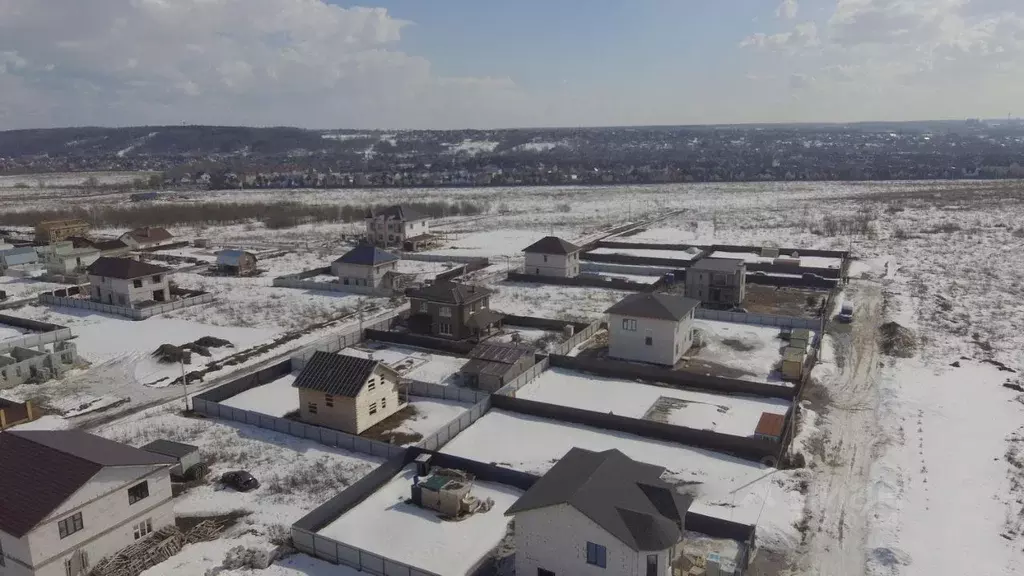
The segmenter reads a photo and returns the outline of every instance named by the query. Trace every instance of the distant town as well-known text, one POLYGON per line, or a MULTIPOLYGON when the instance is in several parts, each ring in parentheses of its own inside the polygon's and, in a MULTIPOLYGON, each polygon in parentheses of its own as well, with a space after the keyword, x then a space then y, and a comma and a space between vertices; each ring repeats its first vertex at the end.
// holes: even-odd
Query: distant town
POLYGON ((85 171, 150 171, 154 175, 123 185, 139 189, 191 186, 198 188, 309 188, 636 184, 685 182, 913 180, 928 179, 995 179, 1024 177, 1024 124, 1018 120, 837 124, 432 131, 370 131, 188 126, 118 128, 70 128, 0 132, 0 175, 26 177, 19 187, 36 187, 33 175, 85 171))

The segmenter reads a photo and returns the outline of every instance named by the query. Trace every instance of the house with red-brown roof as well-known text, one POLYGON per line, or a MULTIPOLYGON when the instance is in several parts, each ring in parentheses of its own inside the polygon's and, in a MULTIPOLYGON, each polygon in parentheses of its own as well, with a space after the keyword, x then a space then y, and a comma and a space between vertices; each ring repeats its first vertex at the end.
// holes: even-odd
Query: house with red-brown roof
POLYGON ((122 234, 119 239, 133 249, 145 248, 162 244, 170 243, 174 238, 172 234, 164 228, 158 227, 142 227, 122 234))

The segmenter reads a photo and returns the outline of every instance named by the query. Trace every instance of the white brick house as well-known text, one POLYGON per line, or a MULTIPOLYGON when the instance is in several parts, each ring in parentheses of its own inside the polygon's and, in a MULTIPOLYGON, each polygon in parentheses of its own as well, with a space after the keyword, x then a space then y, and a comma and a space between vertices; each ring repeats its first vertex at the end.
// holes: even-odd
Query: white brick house
MULTIPOLYGON (((424 241, 430 236, 429 222, 427 217, 407 207, 397 205, 381 210, 368 210, 365 217, 366 229, 366 238, 369 244, 385 248, 392 247, 404 248, 407 242, 414 244, 424 241)), ((414 245, 409 249, 415 249, 414 245)))
POLYGON ((144 302, 167 302, 171 300, 168 277, 169 268, 137 261, 130 258, 119 258, 101 257, 88 267, 88 271, 90 296, 92 300, 105 304, 133 308, 144 302))
POLYGON ((668 366, 674 366, 692 345, 694 311, 701 303, 696 300, 674 295, 655 293, 639 293, 628 296, 607 310, 609 333, 609 357, 623 360, 644 362, 668 366))
POLYGON ((548 236, 524 249, 525 257, 523 273, 542 276, 571 278, 579 275, 580 263, 580 247, 553 236, 548 236))
POLYGON ((8 431, 0 434, 0 532, 0 573, 4 576, 82 576, 100 560, 173 523, 174 518, 169 470, 175 463, 174 459, 140 450, 76 430, 56 431, 8 431))
POLYGON ((354 248, 334 261, 331 265, 332 274, 339 278, 339 282, 344 285, 361 286, 373 288, 380 287, 384 282, 388 272, 396 273, 399 258, 392 254, 369 244, 364 244, 354 248))
POLYGON ((591 575, 638 576, 671 576, 672 563, 681 555, 686 514, 692 501, 692 497, 676 492, 672 486, 660 480, 663 468, 634 461, 615 449, 597 453, 574 447, 505 513, 515 518, 515 571, 516 575, 559 576, 591 575))

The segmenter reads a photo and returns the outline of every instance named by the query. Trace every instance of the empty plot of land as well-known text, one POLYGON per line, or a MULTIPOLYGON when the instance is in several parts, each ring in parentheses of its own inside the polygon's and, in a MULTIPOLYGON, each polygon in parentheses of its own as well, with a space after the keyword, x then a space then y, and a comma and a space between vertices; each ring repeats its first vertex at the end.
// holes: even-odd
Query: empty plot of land
POLYGON ((598 248, 588 252, 592 254, 602 255, 613 254, 631 256, 635 257, 652 258, 683 260, 691 260, 699 254, 699 250, 695 249, 691 251, 643 249, 639 248, 634 249, 630 248, 598 248))
POLYGON ((342 354, 377 360, 394 369, 402 376, 409 379, 445 385, 451 384, 457 381, 459 372, 470 359, 425 351, 409 347, 371 342, 343 350, 342 354))
POLYGON ((655 420, 675 425, 708 430, 739 436, 749 436, 753 434, 762 413, 785 414, 790 405, 786 400, 717 395, 644 384, 623 380, 593 376, 554 367, 517 392, 519 398, 642 419, 655 420))
POLYGON ((409 467, 353 508, 320 530, 319 534, 388 558, 440 574, 464 574, 490 553, 505 536, 509 520, 503 513, 522 495, 522 491, 505 485, 487 482, 474 482, 470 494, 482 500, 489 498, 495 502, 493 508, 486 512, 474 514, 456 521, 441 518, 437 512, 409 503, 415 470, 409 467))
POLYGON ((292 386, 297 375, 293 373, 281 377, 269 383, 258 386, 236 395, 221 402, 223 405, 238 409, 251 411, 278 417, 282 417, 299 409, 298 391, 292 386))
POLYGON ((782 383, 778 365, 781 361, 781 352, 786 343, 779 338, 779 328, 716 321, 696 320, 694 326, 703 333, 704 347, 694 348, 684 357, 679 369, 694 373, 707 374, 759 382, 782 383))
POLYGON ((576 319, 591 322, 602 317, 607 309, 631 292, 612 289, 559 286, 526 283, 502 282, 492 286, 496 291, 490 302, 491 308, 502 313, 555 319, 576 319))

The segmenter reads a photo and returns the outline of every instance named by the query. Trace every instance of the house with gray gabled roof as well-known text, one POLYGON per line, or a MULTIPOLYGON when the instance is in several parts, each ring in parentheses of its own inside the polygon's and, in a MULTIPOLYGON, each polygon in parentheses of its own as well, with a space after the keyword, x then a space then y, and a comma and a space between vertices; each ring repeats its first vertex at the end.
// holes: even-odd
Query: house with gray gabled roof
POLYGON ((628 296, 607 310, 609 337, 608 356, 615 359, 650 363, 673 367, 692 346, 694 311, 700 305, 699 301, 681 296, 658 293, 636 293, 628 296))
POLYGON ((709 307, 731 307, 741 305, 745 298, 745 288, 746 266, 745 261, 741 259, 721 258, 702 258, 686 270, 685 281, 685 296, 698 300, 709 307))
POLYGON ((151 453, 77 430, 43 431, 10 430, 0 433, 0 551, 0 574, 39 576, 84 576, 92 565, 174 523, 170 470, 176 461, 166 456, 151 453))
POLYGON ((369 244, 362 244, 352 249, 334 261, 331 265, 331 273, 339 278, 339 283, 352 286, 363 286, 371 288, 387 287, 388 279, 397 274, 398 257, 391 253, 369 244))
POLYGON ((447 281, 440 281, 418 289, 410 290, 407 294, 410 300, 410 329, 416 333, 425 334, 456 340, 462 340, 487 334, 504 319, 503 315, 489 309, 489 299, 492 292, 484 287, 447 281))
POLYGON ((673 560, 681 555, 686 515, 693 499, 661 480, 664 468, 634 461, 618 450, 599 452, 573 448, 505 512, 515 518, 515 574, 592 574, 670 576, 673 560))
POLYGON ((168 275, 171 269, 125 257, 118 258, 100 257, 87 268, 90 296, 96 302, 122 307, 135 308, 150 302, 169 302, 171 298, 168 275))
POLYGON ((396 205, 381 209, 368 209, 365 216, 366 230, 366 238, 369 244, 385 248, 394 247, 410 251, 418 249, 422 245, 427 243, 433 238, 430 234, 428 217, 406 206, 396 205))
POLYGON ((575 277, 579 275, 580 261, 579 255, 582 248, 554 236, 547 236, 524 249, 525 256, 524 267, 524 273, 528 274, 553 277, 575 277))
POLYGON ((396 371, 379 361, 342 353, 333 353, 318 351, 307 362, 293 384, 298 391, 300 403, 299 415, 302 421, 354 434, 359 434, 397 412, 405 406, 399 393, 400 376, 396 371))

